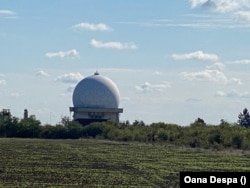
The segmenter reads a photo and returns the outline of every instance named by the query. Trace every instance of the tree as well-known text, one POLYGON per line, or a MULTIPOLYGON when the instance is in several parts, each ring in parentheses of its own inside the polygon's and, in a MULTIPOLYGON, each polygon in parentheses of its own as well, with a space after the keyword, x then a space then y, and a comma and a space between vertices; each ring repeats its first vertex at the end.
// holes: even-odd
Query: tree
POLYGON ((238 116, 239 120, 238 118, 238 122, 241 126, 245 127, 250 128, 250 116, 247 108, 244 108, 243 113, 240 113, 238 116))
POLYGON ((85 126, 83 129, 83 136, 86 137, 91 137, 95 138, 98 135, 102 135, 102 134, 104 130, 103 124, 94 122, 90 124, 85 126))
POLYGON ((41 124, 42 123, 33 116, 31 116, 28 118, 22 119, 18 125, 18 131, 16 135, 17 137, 28 138, 36 138, 40 137, 42 129, 41 124))
POLYGON ((63 116, 62 118, 61 116, 61 120, 60 124, 64 126, 68 126, 70 123, 70 118, 67 116, 63 116))
POLYGON ((81 137, 82 136, 83 126, 79 123, 75 121, 69 121, 67 127, 66 125, 67 133, 67 137, 73 139, 77 139, 81 137))
POLYGON ((5 128, 4 132, 5 130, 4 135, 6 137, 16 137, 17 134, 19 130, 18 121, 19 121, 18 118, 10 116, 4 119, 4 130, 5 128))
POLYGON ((145 123, 142 121, 135 120, 132 125, 135 126, 145 126, 145 123))
POLYGON ((200 127, 201 126, 205 126, 206 124, 204 120, 202 118, 198 117, 194 122, 194 123, 191 124, 191 126, 200 127))

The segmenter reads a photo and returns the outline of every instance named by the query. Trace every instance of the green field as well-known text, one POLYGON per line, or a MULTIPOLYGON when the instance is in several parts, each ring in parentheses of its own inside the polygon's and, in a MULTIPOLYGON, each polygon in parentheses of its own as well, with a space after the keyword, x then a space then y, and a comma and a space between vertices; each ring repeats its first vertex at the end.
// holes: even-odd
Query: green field
POLYGON ((246 151, 239 151, 235 150, 218 152, 199 149, 193 149, 177 147, 161 144, 152 144, 117 142, 91 139, 69 140, 53 140, 31 139, 13 139, 1 138, 0 143, 0 187, 179 187, 179 171, 250 171, 250 154, 246 151))

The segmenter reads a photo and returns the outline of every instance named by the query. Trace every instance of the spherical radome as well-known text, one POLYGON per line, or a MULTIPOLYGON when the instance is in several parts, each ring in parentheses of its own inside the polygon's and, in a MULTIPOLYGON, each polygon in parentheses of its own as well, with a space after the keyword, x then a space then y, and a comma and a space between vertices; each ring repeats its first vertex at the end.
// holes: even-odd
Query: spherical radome
POLYGON ((117 87, 114 82, 110 79, 104 76, 102 76, 97 73, 93 75, 85 78, 78 83, 73 93, 73 103, 74 107, 85 108, 118 108, 119 104, 119 91, 117 87))

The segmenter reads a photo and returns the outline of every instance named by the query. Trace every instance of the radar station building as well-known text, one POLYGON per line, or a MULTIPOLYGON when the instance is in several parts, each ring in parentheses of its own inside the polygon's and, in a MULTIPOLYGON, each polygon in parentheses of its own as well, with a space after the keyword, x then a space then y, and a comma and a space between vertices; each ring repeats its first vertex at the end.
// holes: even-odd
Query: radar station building
POLYGON ((119 122, 119 114, 123 112, 123 108, 119 108, 119 98, 120 96, 119 91, 116 85, 112 80, 107 77, 103 76, 97 72, 93 75, 85 78, 80 81, 76 86, 74 90, 72 99, 74 107, 70 107, 70 112, 73 112, 73 119, 79 122, 84 125, 94 122, 108 121, 109 120, 116 122, 119 122))

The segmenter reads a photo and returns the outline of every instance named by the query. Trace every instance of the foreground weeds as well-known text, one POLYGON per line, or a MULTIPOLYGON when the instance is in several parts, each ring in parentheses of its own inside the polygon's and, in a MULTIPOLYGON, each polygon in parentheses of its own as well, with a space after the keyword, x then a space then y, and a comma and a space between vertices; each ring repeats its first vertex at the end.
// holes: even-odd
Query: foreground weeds
POLYGON ((223 152, 182 148, 163 144, 154 144, 132 143, 85 139, 75 140, 54 140, 32 139, 4 139, 0 139, 0 187, 146 187, 179 187, 179 171, 250 171, 250 160, 248 152, 229 151, 223 152))

